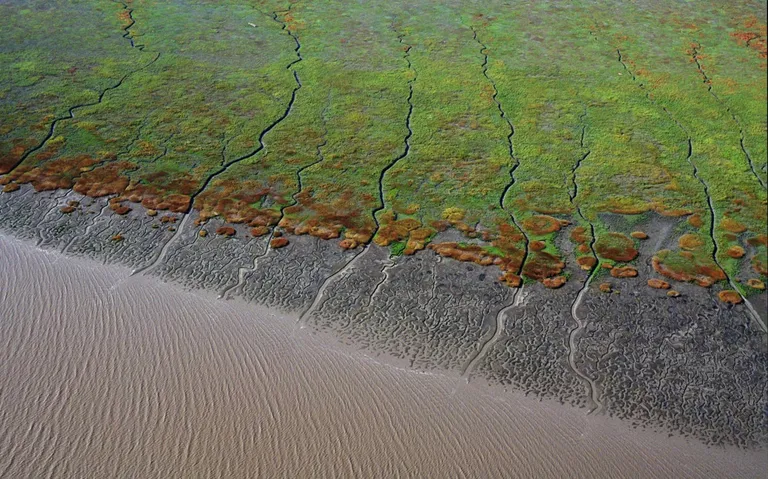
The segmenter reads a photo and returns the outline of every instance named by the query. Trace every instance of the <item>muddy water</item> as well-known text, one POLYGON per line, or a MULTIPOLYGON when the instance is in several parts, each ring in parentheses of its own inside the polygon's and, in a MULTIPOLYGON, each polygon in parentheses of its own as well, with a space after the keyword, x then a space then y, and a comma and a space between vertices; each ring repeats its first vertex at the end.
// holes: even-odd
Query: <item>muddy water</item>
POLYGON ((295 319, 237 302, 216 300, 213 294, 190 293, 148 277, 130 277, 127 269, 64 257, 0 235, 0 477, 121 477, 132 478, 203 477, 411 476, 598 477, 759 477, 768 465, 766 453, 714 448, 657 433, 632 429, 623 422, 604 417, 585 417, 584 411, 539 401, 495 388, 467 384, 459 377, 413 372, 339 347, 334 340, 295 328, 295 319))

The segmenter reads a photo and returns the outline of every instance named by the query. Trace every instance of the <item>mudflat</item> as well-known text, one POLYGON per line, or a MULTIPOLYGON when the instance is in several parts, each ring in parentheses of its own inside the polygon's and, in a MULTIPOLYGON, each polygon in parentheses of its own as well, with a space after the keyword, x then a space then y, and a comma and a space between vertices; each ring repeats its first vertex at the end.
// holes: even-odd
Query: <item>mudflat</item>
POLYGON ((766 450, 707 446, 695 440, 630 426, 628 422, 524 395, 449 374, 423 372, 398 366, 394 361, 342 345, 334 338, 297 325, 298 317, 235 300, 219 300, 212 292, 187 290, 150 276, 130 276, 131 269, 62 255, 7 236, 0 236, 0 440, 0 477, 100 477, 369 476, 641 477, 760 477, 768 465, 766 450))

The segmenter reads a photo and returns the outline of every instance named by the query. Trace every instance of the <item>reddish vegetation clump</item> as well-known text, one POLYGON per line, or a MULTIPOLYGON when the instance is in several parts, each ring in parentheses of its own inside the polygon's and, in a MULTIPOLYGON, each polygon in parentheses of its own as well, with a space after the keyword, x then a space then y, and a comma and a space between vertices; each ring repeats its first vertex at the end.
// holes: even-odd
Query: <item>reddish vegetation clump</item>
POLYGON ((754 246, 764 245, 768 246, 768 235, 763 234, 758 236, 754 237, 748 239, 747 242, 749 245, 754 246))
POLYGON ((734 245, 727 249, 726 253, 729 257, 737 259, 742 258, 745 254, 746 253, 744 249, 740 246, 734 245))
POLYGON ((533 235, 546 235, 560 230, 561 224, 559 220, 553 217, 546 215, 535 215, 537 216, 532 216, 522 221, 522 226, 533 235))
POLYGON ((205 238, 203 237, 207 237, 208 233, 208 231, 204 229, 203 229, 199 231, 199 236, 205 238))
POLYGON ((135 166, 131 163, 125 162, 116 162, 95 168, 92 170, 84 173, 75 181, 74 190, 83 195, 95 198, 110 195, 114 195, 122 193, 129 184, 129 179, 125 176, 120 175, 122 171, 135 166))
POLYGON ((532 252, 525 264, 523 268, 523 274, 532 279, 541 280, 559 275, 565 267, 565 263, 557 257, 547 252, 540 251, 536 252, 532 252))
POLYGON ((681 249, 692 251, 696 250, 703 246, 704 242, 697 235, 693 234, 683 234, 678 240, 678 244, 681 249))
POLYGON ((118 242, 123 241, 124 237, 120 234, 116 234, 110 238, 114 242, 118 242))
POLYGON ((298 204, 285 208, 285 216, 279 225, 287 231, 298 235, 307 234, 322 238, 338 238, 344 232, 346 238, 353 239, 362 245, 369 242, 375 229, 375 224, 369 215, 362 213, 372 204, 376 204, 376 198, 369 195, 361 195, 359 199, 353 198, 353 192, 345 190, 338 199, 330 203, 318 201, 314 196, 311 188, 307 188, 295 196, 298 204), (365 207, 359 203, 365 203, 365 207))
POLYGON ((681 295, 678 291, 669 289, 671 290, 667 291, 667 296, 670 297, 675 298, 673 297, 678 297, 681 295))
POLYGON ((729 35, 735 39, 738 44, 746 46, 757 52, 760 58, 764 59, 768 59, 768 43, 766 39, 766 25, 760 23, 756 17, 752 16, 743 22, 742 27, 744 30, 733 32, 729 35))
POLYGON ((643 240, 648 239, 648 235, 645 233, 641 231, 635 231, 631 233, 630 232, 630 236, 635 239, 643 240))
POLYGON ((347 250, 356 248, 357 247, 357 243, 355 240, 351 239, 345 239, 339 242, 339 246, 343 249, 347 250))
POLYGON ((177 213, 187 213, 191 205, 191 196, 199 186, 199 182, 188 173, 182 174, 157 171, 134 180, 121 195, 119 199, 139 203, 147 209, 166 210, 177 213))
POLYGON ((116 214, 119 215, 124 215, 131 211, 131 208, 119 202, 118 198, 113 198, 109 200, 110 209, 116 214))
POLYGON ((267 235, 270 231, 268 227, 264 226, 259 226, 252 228, 250 231, 251 235, 255 237, 259 237, 267 235))
POLYGON ((232 227, 228 226, 222 226, 218 228, 217 227, 216 234, 218 235, 229 236, 233 236, 236 234, 236 230, 232 227))
POLYGON ((69 214, 75 211, 76 208, 74 206, 68 205, 61 208, 60 207, 60 212, 64 214, 69 214))
POLYGON ((673 252, 669 250, 661 250, 653 257, 652 262, 653 267, 656 272, 664 276, 677 281, 688 282, 692 281, 703 287, 708 287, 718 281, 726 279, 725 273, 709 258, 705 258, 697 257, 689 252, 673 252))
POLYGON ((612 290, 612 286, 610 283, 604 282, 599 285, 599 290, 602 292, 606 293, 610 293, 612 290))
POLYGON ((687 222, 692 226, 697 229, 703 226, 703 222, 699 213, 692 215, 688 217, 687 222))
POLYGON ((529 247, 532 251, 541 251, 546 248, 546 243, 542 241, 539 241, 535 240, 530 242, 529 247))
POLYGON ((584 227, 578 226, 573 228, 570 234, 570 239, 575 243, 579 244, 583 244, 587 242, 586 230, 584 227))
POLYGON ((422 225, 419 221, 411 218, 407 218, 399 220, 395 220, 393 214, 389 212, 382 215, 381 222, 382 225, 375 237, 375 242, 381 246, 387 246, 394 242, 406 239, 411 231, 418 229, 422 225))
POLYGON ((429 248, 433 250, 441 256, 448 257, 465 262, 471 262, 485 266, 494 264, 496 257, 491 254, 478 245, 462 245, 452 242, 434 243, 429 245, 429 248))
POLYGON ((747 285, 752 288, 754 289, 761 290, 765 290, 766 287, 764 282, 758 279, 754 278, 747 280, 747 285))
POLYGON ((15 144, 5 156, 0 156, 0 175, 6 174, 17 164, 28 148, 33 146, 31 142, 17 138, 11 142, 15 144))
POLYGON ((721 221, 720 226, 727 231, 738 234, 743 232, 747 230, 746 226, 731 218, 725 218, 721 221))
POLYGON ((630 266, 626 266, 624 267, 615 267, 610 270, 612 276, 616 278, 629 278, 638 276, 638 271, 634 267, 630 266))
POLYGON ((595 266, 597 262, 596 258, 589 256, 585 256, 577 258, 577 262, 582 270, 588 271, 592 270, 595 266))
MULTIPOLYGON (((71 189, 74 185, 74 179, 78 177, 82 171, 96 164, 100 161, 88 155, 78 155, 71 157, 61 157, 45 163, 40 166, 32 168, 21 166, 8 175, 4 180, 5 182, 28 183, 33 185, 36 191, 47 191, 59 189, 71 189)), ((36 156, 40 160, 49 159, 55 154, 58 148, 54 146, 36 156)))
POLYGON ((270 242, 270 246, 271 248, 276 249, 284 247, 288 245, 289 244, 289 240, 287 238, 283 237, 279 237, 277 238, 273 238, 270 242))
POLYGON ((552 289, 556 289, 562 287, 566 283, 566 279, 563 275, 550 278, 546 278, 542 280, 542 284, 546 287, 552 289))
POLYGON ((723 290, 718 293, 718 297, 722 302, 730 304, 740 304, 743 300, 741 296, 737 291, 731 290, 723 290))
POLYGON ((648 286, 652 288, 659 289, 669 289, 671 285, 667 282, 656 278, 652 278, 647 281, 648 286))
MULTIPOLYGON (((406 246, 403 252, 406 255, 411 255, 420 250, 424 249, 430 237, 437 232, 434 228, 428 227, 424 227, 419 221, 412 218, 407 218, 396 220, 392 212, 387 212, 381 215, 381 226, 374 239, 375 243, 381 246, 387 246, 395 242, 402 241, 406 241, 406 246)), ((451 222, 456 228, 465 233, 470 237, 476 237, 478 233, 465 224, 458 221, 451 222)), ((344 235, 349 239, 355 242, 355 246, 361 242, 361 238, 350 237, 350 235, 344 235)))
POLYGON ((753 270, 759 274, 764 275, 768 275, 768 266, 765 261, 755 256, 752 260, 752 264, 753 270))
POLYGON ((619 262, 627 262, 633 260, 638 256, 638 252, 634 245, 634 243, 631 239, 620 233, 609 233, 600 236, 595 244, 595 250, 602 257, 619 262))

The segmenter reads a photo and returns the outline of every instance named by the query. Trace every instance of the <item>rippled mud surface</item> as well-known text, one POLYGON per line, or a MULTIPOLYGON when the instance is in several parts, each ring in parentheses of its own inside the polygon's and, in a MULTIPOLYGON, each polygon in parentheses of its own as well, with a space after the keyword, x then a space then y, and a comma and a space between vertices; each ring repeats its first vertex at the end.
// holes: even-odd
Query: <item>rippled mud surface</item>
POLYGON ((582 410, 467 381, 457 375, 425 373, 397 366, 397 359, 374 358, 364 351, 345 348, 334 339, 299 326, 296 317, 238 301, 220 301, 211 293, 184 290, 150 276, 130 276, 130 269, 69 257, 0 235, 0 411, 0 477, 131 477, 358 476, 611 477, 759 477, 767 464, 764 451, 716 447, 648 430, 631 429, 627 422, 601 415, 586 416, 582 410))

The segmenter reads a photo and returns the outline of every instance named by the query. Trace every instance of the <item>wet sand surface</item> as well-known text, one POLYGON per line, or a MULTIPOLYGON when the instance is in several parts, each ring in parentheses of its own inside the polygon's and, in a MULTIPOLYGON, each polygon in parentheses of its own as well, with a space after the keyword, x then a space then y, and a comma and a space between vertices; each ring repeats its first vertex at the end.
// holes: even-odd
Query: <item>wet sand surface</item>
POLYGON ((296 318, 235 300, 217 300, 215 293, 188 291, 150 276, 130 276, 130 269, 66 256, 0 235, 0 477, 352 477, 356 476, 577 477, 761 477, 768 466, 767 451, 706 446, 698 441, 630 427, 627 422, 603 416, 586 416, 586 410, 538 400, 450 375, 419 372, 342 346, 334 339, 297 327, 296 318))

